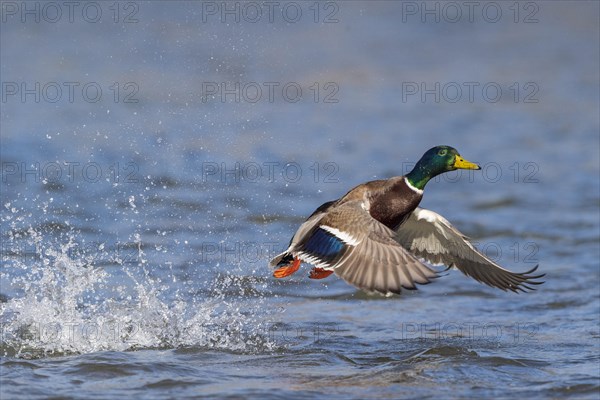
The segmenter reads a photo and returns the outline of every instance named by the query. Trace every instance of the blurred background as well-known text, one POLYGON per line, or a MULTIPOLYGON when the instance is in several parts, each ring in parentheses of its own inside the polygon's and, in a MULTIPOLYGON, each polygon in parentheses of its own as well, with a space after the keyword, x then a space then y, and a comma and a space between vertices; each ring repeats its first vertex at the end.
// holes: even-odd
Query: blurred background
POLYGON ((598 392, 600 212, 599 146, 600 10, 598 2, 163 2, 2 2, 1 19, 0 213, 2 257, 0 275, 1 370, 3 395, 138 394, 270 395, 280 386, 270 378, 276 374, 286 388, 282 395, 394 396, 439 393, 440 384, 451 394, 469 397, 511 394, 592 397, 598 392), (355 184, 407 173, 427 148, 447 143, 484 169, 446 174, 428 184, 422 206, 443 214, 492 258, 513 271, 523 271, 539 264, 547 282, 535 293, 518 296, 488 288, 454 271, 414 293, 388 299, 364 295, 333 276, 323 281, 309 281, 306 266, 292 278, 275 282, 267 265, 269 258, 284 249, 298 225, 321 203, 340 197, 355 184), (46 377, 39 385, 31 382, 40 374, 46 377))

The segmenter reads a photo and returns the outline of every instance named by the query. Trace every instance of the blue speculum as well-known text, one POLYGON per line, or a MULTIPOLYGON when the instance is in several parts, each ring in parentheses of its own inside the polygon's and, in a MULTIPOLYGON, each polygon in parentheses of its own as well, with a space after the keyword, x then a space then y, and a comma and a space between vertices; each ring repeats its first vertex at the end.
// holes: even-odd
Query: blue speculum
POLYGON ((336 255, 342 250, 344 243, 338 238, 322 229, 318 228, 306 243, 304 247, 314 255, 324 257, 330 257, 336 255))

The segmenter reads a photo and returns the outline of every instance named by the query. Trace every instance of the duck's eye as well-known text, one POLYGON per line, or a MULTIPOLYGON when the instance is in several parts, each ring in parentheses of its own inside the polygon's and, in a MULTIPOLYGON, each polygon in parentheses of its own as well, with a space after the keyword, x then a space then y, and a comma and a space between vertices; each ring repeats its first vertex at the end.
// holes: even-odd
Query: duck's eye
POLYGON ((445 156, 447 154, 447 150, 446 149, 442 149, 438 151, 438 155, 441 156, 445 156))

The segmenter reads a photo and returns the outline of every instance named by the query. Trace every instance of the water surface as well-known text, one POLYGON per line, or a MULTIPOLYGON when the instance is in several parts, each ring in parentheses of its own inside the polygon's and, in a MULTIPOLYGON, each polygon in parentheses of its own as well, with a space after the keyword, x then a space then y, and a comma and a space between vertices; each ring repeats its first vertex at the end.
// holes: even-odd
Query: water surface
POLYGON ((99 22, 91 23, 76 13, 72 23, 65 15, 56 23, 10 15, 2 22, 1 211, 2 268, 0 278, 0 392, 3 398, 32 397, 276 397, 382 398, 415 397, 556 397, 597 398, 599 387, 599 219, 599 11, 597 3, 533 2, 520 4, 520 14, 503 2, 499 21, 477 9, 471 22, 466 13, 455 23, 451 14, 425 17, 395 2, 297 3, 303 12, 296 23, 280 13, 256 21, 248 14, 221 22, 220 3, 123 2, 117 20, 106 2, 99 22), (406 173, 426 149, 449 143, 484 170, 448 174, 429 183, 422 205, 444 215, 496 261, 517 272, 539 265, 547 280, 536 292, 517 295, 486 287, 453 271, 415 292, 389 298, 364 295, 333 276, 320 282, 307 279, 308 266, 289 279, 275 281, 266 265, 270 256, 284 249, 295 229, 320 203, 339 197, 357 183, 406 173), (100 99, 80 90, 84 86, 103 90, 100 99), (9 95, 12 83, 34 93, 9 95), (53 102, 56 85, 65 91, 53 102), (234 91, 210 93, 216 87, 234 91), (74 86, 72 102, 66 90, 74 86))

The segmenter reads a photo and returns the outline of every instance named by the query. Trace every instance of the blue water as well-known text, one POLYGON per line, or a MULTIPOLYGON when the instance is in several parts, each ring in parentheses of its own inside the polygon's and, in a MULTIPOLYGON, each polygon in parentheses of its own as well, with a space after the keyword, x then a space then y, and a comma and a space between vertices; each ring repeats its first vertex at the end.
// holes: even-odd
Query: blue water
POLYGON ((330 398, 549 397, 598 398, 600 383, 600 315, 599 4, 590 2, 484 2, 472 12, 433 2, 284 2, 272 12, 257 3, 185 2, 122 2, 75 8, 71 23, 67 6, 28 2, 28 14, 20 2, 3 2, 1 32, 1 154, 0 398, 77 397, 326 397, 330 398), (466 159, 482 164, 483 170, 446 174, 428 184, 422 206, 443 214, 489 256, 512 271, 524 271, 538 264, 547 281, 534 292, 518 295, 486 287, 454 270, 416 291, 388 298, 363 294, 333 276, 320 281, 308 280, 308 266, 284 281, 272 279, 267 260, 285 248, 298 225, 320 204, 339 197, 357 183, 407 173, 426 149, 439 144, 455 146, 466 159))

